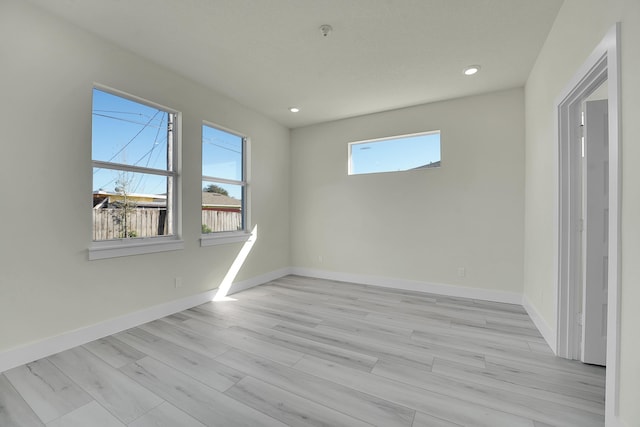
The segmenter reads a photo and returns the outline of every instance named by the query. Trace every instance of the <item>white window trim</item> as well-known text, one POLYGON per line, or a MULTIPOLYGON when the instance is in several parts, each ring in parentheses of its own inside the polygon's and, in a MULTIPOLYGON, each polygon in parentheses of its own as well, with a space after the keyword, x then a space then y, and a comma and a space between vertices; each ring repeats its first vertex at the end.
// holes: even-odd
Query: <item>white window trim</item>
POLYGON ((200 241, 201 247, 205 247, 246 242, 251 238, 251 209, 250 184, 250 139, 246 136, 238 132, 207 121, 203 121, 202 125, 211 127, 233 134, 243 139, 243 180, 239 181, 201 175, 202 181, 216 183, 226 183, 244 186, 243 197, 243 230, 233 231, 217 232, 201 234, 200 241))
POLYGON ((95 260, 136 255, 178 250, 184 249, 184 241, 174 236, 163 237, 137 238, 94 242, 89 249, 89 260, 95 260))
POLYGON ((245 230, 241 230, 243 231, 222 232, 203 234, 202 233, 200 241, 201 243, 201 247, 204 247, 220 245, 238 243, 243 243, 249 240, 251 236, 250 232, 245 230))
MULTIPOLYGON (((174 221, 173 226, 174 234, 169 236, 160 236, 144 238, 134 238, 97 241, 93 241, 88 248, 88 260, 95 260, 180 250, 184 250, 184 242, 181 238, 182 234, 182 195, 181 191, 182 163, 182 131, 182 114, 178 111, 160 104, 100 84, 94 83, 93 88, 168 112, 174 115, 174 162, 173 169, 161 174, 172 177, 175 196, 173 202, 174 221)), ((123 165, 118 169, 130 169, 134 171, 140 169, 140 172, 160 174, 152 169, 123 165)), ((109 163, 92 160, 92 164, 109 163)))

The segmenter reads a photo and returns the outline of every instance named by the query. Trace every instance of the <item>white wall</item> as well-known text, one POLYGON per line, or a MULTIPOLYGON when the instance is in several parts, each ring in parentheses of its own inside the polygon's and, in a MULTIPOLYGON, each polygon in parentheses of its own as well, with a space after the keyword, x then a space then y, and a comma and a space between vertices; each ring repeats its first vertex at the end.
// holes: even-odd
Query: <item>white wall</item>
POLYGON ((292 195, 291 235, 292 265, 299 268, 459 286, 495 291, 521 293, 523 276, 524 105, 522 88, 364 116, 296 129, 291 133, 292 195), (442 133, 442 167, 394 173, 347 176, 347 143, 354 141, 440 129, 442 133), (466 277, 458 277, 457 267, 466 268, 466 277))
POLYGON ((0 207, 0 352, 32 342, 217 287, 240 248, 240 244, 203 248, 199 247, 201 180, 201 121, 205 119, 245 134, 252 139, 253 222, 259 225, 259 238, 237 279, 246 280, 289 266, 289 130, 224 97, 84 32, 20 1, 4 0, 0 4, 0 116, 2 148, 0 207), (181 111, 183 115, 183 235, 186 248, 180 251, 96 261, 87 261, 87 249, 91 241, 91 94, 94 81, 181 111), (174 277, 183 277, 183 288, 174 289, 174 277))
POLYGON ((554 101, 564 87, 608 31, 618 21, 622 22, 621 48, 622 108, 621 113, 622 167, 621 226, 622 232, 621 263, 621 293, 620 420, 630 426, 640 426, 640 342, 637 331, 640 315, 636 306, 640 298, 640 265, 637 261, 640 257, 640 197, 637 184, 640 180, 640 170, 637 165, 640 154, 638 139, 640 132, 640 52, 637 45, 640 40, 640 2, 636 0, 565 0, 554 25, 531 73, 526 86, 526 192, 525 253, 525 295, 552 329, 556 328, 555 297, 555 285, 557 281, 554 255, 557 251, 557 233, 554 218, 557 213, 557 139, 554 133, 554 101))

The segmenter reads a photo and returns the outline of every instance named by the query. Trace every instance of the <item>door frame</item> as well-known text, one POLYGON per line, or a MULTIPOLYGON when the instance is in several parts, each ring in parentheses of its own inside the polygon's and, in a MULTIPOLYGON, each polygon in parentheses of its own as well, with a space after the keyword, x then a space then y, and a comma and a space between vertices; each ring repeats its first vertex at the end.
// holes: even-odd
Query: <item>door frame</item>
POLYGON ((620 147, 620 59, 619 55, 620 23, 616 23, 565 87, 555 102, 555 115, 558 144, 558 201, 559 205, 557 221, 558 238, 556 312, 556 355, 573 360, 577 358, 581 331, 578 321, 579 308, 582 302, 578 297, 582 286, 580 270, 581 248, 580 222, 581 218, 581 196, 579 188, 581 178, 580 167, 581 161, 580 144, 572 143, 578 136, 578 127, 571 124, 579 123, 580 105, 603 81, 608 80, 609 119, 609 245, 606 394, 605 412, 608 420, 618 415, 619 346, 620 318, 619 314, 620 276, 620 147))

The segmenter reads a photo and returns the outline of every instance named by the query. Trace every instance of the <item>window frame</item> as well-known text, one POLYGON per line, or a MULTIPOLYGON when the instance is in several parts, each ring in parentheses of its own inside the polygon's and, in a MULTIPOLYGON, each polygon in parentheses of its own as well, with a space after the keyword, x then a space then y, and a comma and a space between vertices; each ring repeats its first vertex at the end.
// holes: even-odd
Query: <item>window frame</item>
POLYGON ((405 139, 409 138, 433 135, 437 134, 439 147, 440 157, 438 161, 442 162, 442 144, 441 137, 442 133, 440 129, 392 136, 349 142, 347 145, 347 176, 374 175, 388 173, 398 173, 407 172, 424 169, 437 169, 441 167, 441 162, 439 166, 426 167, 422 167, 400 170, 391 170, 357 173, 353 172, 352 147, 362 144, 405 139))
MULTIPOLYGON (((94 260, 184 249, 184 242, 182 238, 181 181, 182 115, 179 111, 131 94, 99 84, 94 84, 92 88, 91 107, 93 112, 93 92, 97 90, 163 111, 173 117, 172 127, 173 135, 170 147, 167 141, 167 149, 171 151, 172 159, 166 170, 102 161, 93 159, 93 147, 91 151, 91 160, 92 170, 97 167, 105 169, 127 172, 149 174, 159 176, 165 176, 169 182, 167 186, 167 191, 172 193, 171 197, 167 196, 167 214, 169 218, 168 228, 173 231, 171 235, 146 237, 121 238, 108 240, 92 241, 88 250, 89 260, 94 260)), ((93 228, 93 219, 90 224, 93 228)))
MULTIPOLYGON (((201 170, 202 172, 204 160, 203 148, 204 144, 204 126, 209 127, 241 138, 242 142, 242 180, 235 180, 224 178, 220 178, 201 174, 200 186, 204 182, 216 184, 228 184, 241 186, 242 190, 241 212, 242 216, 242 229, 235 231, 224 231, 208 233, 201 233, 200 239, 201 247, 204 247, 235 243, 243 243, 249 240, 251 236, 250 228, 251 224, 250 207, 250 187, 249 183, 250 167, 250 139, 244 134, 209 121, 203 120, 201 126, 201 170)), ((200 209, 202 209, 202 195, 200 198, 200 209)))

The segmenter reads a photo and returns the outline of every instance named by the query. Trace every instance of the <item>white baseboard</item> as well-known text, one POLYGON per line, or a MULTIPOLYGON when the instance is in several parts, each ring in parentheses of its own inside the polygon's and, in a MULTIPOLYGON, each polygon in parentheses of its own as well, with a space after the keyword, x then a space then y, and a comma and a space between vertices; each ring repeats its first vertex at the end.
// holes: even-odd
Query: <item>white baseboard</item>
POLYGON ((258 276, 239 282, 234 283, 229 290, 228 295, 234 294, 253 287, 269 282, 287 275, 292 274, 290 268, 283 268, 278 270, 277 270, 258 276))
MULTIPOLYGON (((193 307, 212 300, 215 296, 217 289, 213 289, 199 294, 186 297, 131 313, 72 331, 38 341, 0 353, 0 373, 13 368, 92 341, 193 307)), ((235 293, 276 279, 290 273, 290 269, 284 268, 232 284, 229 294, 235 293)))
POLYGON ((537 310, 531 303, 527 297, 523 294, 522 300, 522 304, 525 309, 535 325, 549 346, 556 355, 557 353, 557 340, 555 331, 551 328, 549 326, 537 310))
POLYGON ((397 279, 385 277, 354 274, 296 267, 290 268, 290 273, 303 276, 332 280, 356 283, 402 290, 407 290, 442 295, 475 299, 487 301, 498 302, 522 305, 522 294, 514 292, 509 292, 442 284, 436 284, 404 279, 397 279))

